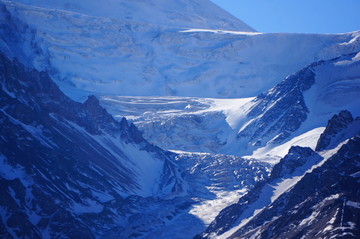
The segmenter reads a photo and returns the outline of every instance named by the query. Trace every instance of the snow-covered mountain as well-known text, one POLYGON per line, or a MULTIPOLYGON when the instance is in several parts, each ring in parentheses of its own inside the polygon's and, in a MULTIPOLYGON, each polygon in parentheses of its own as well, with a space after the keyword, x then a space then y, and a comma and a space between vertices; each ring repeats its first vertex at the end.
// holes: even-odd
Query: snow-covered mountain
POLYGON ((360 100, 357 96, 360 92, 360 68, 359 53, 354 53, 329 60, 316 62, 290 75, 270 90, 253 98, 228 99, 169 97, 117 97, 105 96, 101 97, 101 102, 116 117, 126 117, 132 121, 144 132, 144 136, 152 142, 164 148, 196 152, 218 153, 244 156, 249 155, 256 158, 276 158, 283 157, 294 144, 315 149, 317 140, 326 125, 329 118, 343 109, 347 109, 354 115, 360 115, 360 100))
MULTIPOLYGON (((19 58, 22 63, 40 70, 46 70, 66 94, 75 99, 84 101, 88 94, 139 96, 184 96, 234 98, 255 96, 271 88, 286 76, 315 61, 333 58, 343 54, 349 54, 360 49, 358 32, 332 35, 300 34, 256 34, 247 28, 239 27, 233 31, 223 31, 230 28, 219 30, 217 26, 200 26, 206 30, 196 28, 190 23, 183 26, 160 25, 147 21, 134 21, 93 14, 88 15, 75 9, 69 11, 59 10, 58 5, 62 5, 64 1, 53 1, 44 5, 30 2, 43 7, 36 7, 11 1, 1 1, 1 17, 6 23, 1 32, 4 43, 2 51, 19 58), (43 8, 47 4, 52 8, 43 8)), ((112 1, 115 2, 145 6, 153 2, 159 8, 157 1, 112 1)), ((205 6, 200 8, 211 16, 218 16, 212 10, 212 4, 204 2, 205 6)), ((193 1, 187 0, 183 7, 204 3, 202 1, 193 1)), ((98 9, 82 2, 76 1, 85 8, 98 9)), ((132 14, 137 15, 139 11, 126 7, 132 14)), ((172 23, 164 15, 162 23, 172 23)), ((142 6, 139 10, 140 16, 150 16, 141 12, 142 6)), ((179 1, 171 1, 175 8, 179 1)), ((210 17, 205 21, 213 22, 210 17)))
POLYGON ((359 123, 360 107, 360 32, 337 34, 261 34, 207 0, 120 0, 88 1, 0 0, 0 192, 0 238, 175 238, 188 239, 196 235, 200 238, 325 238, 338 237, 355 238, 359 236, 358 176, 359 172, 359 123))
POLYGON ((145 138, 162 147, 171 150, 179 150, 191 152, 225 153, 223 148, 229 138, 236 138, 236 131, 229 125, 225 111, 241 114, 239 107, 247 102, 251 101, 252 98, 240 99, 225 99, 182 97, 124 97, 118 96, 114 97, 108 96, 104 96, 100 98, 101 104, 105 107, 117 118, 125 117, 134 123, 143 133, 145 138))
POLYGON ((115 237, 136 238, 133 234, 144 235, 148 238, 164 238, 175 229, 188 228, 191 223, 194 227, 186 233, 190 237, 202 231, 215 217, 218 211, 232 203, 256 183, 268 177, 270 165, 258 161, 223 155, 198 155, 176 154, 165 151, 147 142, 133 124, 129 124, 126 120, 116 121, 99 105, 99 101, 92 95, 83 103, 74 102, 63 94, 47 75, 25 67, 16 61, 11 61, 1 54, 0 69, 1 128, 0 175, 1 185, 0 216, 1 214, 0 233, 1 238, 36 238, 69 237, 84 238, 115 237), (217 203, 217 209, 209 215, 204 214, 203 204, 217 203), (207 176, 200 173, 206 168, 207 176), (198 219, 198 214, 206 223, 198 219))
POLYGON ((248 146, 271 146, 273 144, 283 143, 292 136, 300 135, 316 128, 325 126, 328 118, 335 114, 343 109, 349 110, 353 115, 360 115, 360 102, 356 96, 360 91, 360 53, 356 52, 349 55, 345 55, 329 60, 316 62, 289 76, 284 80, 265 94, 259 96, 253 100, 254 104, 247 115, 246 123, 239 130, 238 137, 242 143, 248 144, 248 146))
POLYGON ((56 1, 52 0, 16 0, 12 2, 17 2, 46 9, 59 10, 78 13, 85 15, 141 23, 145 23, 183 28, 189 28, 212 29, 241 31, 250 32, 255 32, 255 30, 208 0, 174 0, 170 1, 166 0, 112 0, 98 1, 76 0, 75 1, 63 0, 56 1))

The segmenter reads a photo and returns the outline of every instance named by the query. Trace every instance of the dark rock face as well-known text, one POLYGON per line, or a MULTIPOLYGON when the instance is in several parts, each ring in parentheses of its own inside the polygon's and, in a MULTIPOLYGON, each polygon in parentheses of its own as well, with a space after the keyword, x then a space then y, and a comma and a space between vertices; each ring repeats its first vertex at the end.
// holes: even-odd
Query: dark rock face
POLYGON ((360 230, 358 226, 360 222, 360 204, 359 200, 360 196, 359 187, 360 186, 358 173, 360 169, 360 137, 355 137, 346 144, 342 146, 340 150, 320 167, 305 175, 292 189, 266 208, 247 224, 229 238, 248 238, 255 234, 260 238, 359 238, 360 234, 360 230))
POLYGON ((304 165, 307 161, 307 159, 316 156, 316 153, 310 148, 306 147, 306 148, 298 146, 292 146, 286 156, 280 160, 280 162, 273 167, 270 178, 280 178, 287 175, 294 173, 295 170, 300 167, 304 165))
POLYGON ((311 65, 296 73, 292 74, 264 95, 260 95, 254 100, 256 104, 247 115, 249 119, 254 119, 247 126, 238 133, 238 139, 249 139, 249 146, 264 146, 268 141, 281 142, 289 136, 293 132, 299 128, 302 122, 306 120, 308 111, 304 101, 303 92, 309 89, 315 82, 315 75, 312 69, 317 65, 322 63, 320 62, 311 65))
POLYGON ((329 122, 328 126, 319 142, 324 142, 327 136, 332 136, 332 144, 345 142, 338 151, 334 152, 332 156, 323 157, 309 148, 305 148, 296 146, 291 148, 288 153, 278 164, 274 166, 269 179, 256 185, 251 191, 240 199, 238 203, 224 209, 210 225, 206 231, 196 238, 211 238, 215 235, 220 235, 239 225, 243 220, 249 218, 248 222, 244 223, 233 233, 227 238, 351 238, 358 238, 360 234, 359 225, 360 212, 359 191, 360 183, 359 179, 360 165, 360 140, 358 124, 347 111, 343 111, 338 115, 334 116, 329 122), (273 196, 280 190, 284 192, 277 196, 273 196), (261 210, 254 216, 255 210, 261 210))
POLYGON ((177 170, 170 158, 170 154, 144 140, 136 127, 123 119, 120 123, 116 121, 100 106, 98 100, 91 95, 84 104, 73 101, 64 95, 46 74, 29 69, 0 55, 0 196, 0 238, 96 238, 112 228, 127 224, 127 214, 131 211, 132 205, 125 197, 142 189, 139 180, 141 171, 132 165, 131 154, 138 152, 149 155, 149 159, 141 159, 145 164, 147 160, 153 160, 162 166, 159 185, 154 185, 160 192, 181 190, 180 177, 176 176, 177 170), (122 148, 132 144, 132 153, 122 148))
MULTIPOLYGON (((310 108, 315 114, 320 109, 316 109, 318 103, 324 104, 324 107, 330 106, 338 109, 334 113, 341 108, 338 106, 342 105, 352 111, 356 112, 353 105, 345 99, 341 102, 342 94, 346 94, 345 89, 349 89, 350 93, 357 91, 356 80, 359 75, 358 66, 356 61, 347 66, 339 67, 334 67, 334 65, 341 64, 342 61, 350 61, 355 57, 357 52, 328 60, 316 62, 289 76, 269 91, 256 97, 252 102, 252 106, 247 114, 246 121, 247 123, 240 128, 237 137, 241 150, 251 153, 255 149, 268 145, 277 145, 283 143, 287 139, 296 131, 301 128, 301 125, 308 119, 309 109, 305 102, 304 94, 305 95, 310 108), (332 90, 326 87, 327 77, 322 73, 326 71, 330 72, 335 75, 331 81, 335 88, 332 90), (312 88, 320 96, 312 99, 310 95, 304 93, 312 88), (344 82, 344 78, 348 77, 349 81, 353 79, 354 88, 344 82), (336 99, 342 103, 336 104, 336 99), (325 95, 329 98, 327 103, 325 95), (329 97, 334 93, 334 98, 329 97), (327 90, 322 91, 323 87, 327 90)), ((328 136, 323 136, 321 144, 317 151, 324 149, 330 145, 331 134, 344 129, 345 125, 350 124, 353 120, 349 112, 343 112, 334 118, 330 131, 325 132, 328 136)), ((319 126, 314 124, 314 128, 319 126)))
POLYGON ((329 120, 326 128, 319 138, 316 148, 316 151, 320 151, 326 149, 330 146, 331 146, 332 141, 336 135, 337 135, 342 131, 348 128, 353 121, 354 121, 353 117, 349 111, 344 110, 339 113, 339 114, 335 115, 329 120))

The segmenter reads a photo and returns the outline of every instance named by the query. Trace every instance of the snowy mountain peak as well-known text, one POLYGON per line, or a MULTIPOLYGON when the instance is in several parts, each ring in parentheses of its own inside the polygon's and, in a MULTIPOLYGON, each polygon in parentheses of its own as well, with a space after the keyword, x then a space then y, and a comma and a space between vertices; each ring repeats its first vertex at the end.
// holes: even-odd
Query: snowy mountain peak
POLYGON ((78 0, 74 1, 66 0, 57 1, 39 0, 14 0, 24 4, 40 7, 74 12, 92 16, 103 17, 122 20, 170 26, 172 27, 189 28, 218 29, 244 31, 254 32, 255 30, 214 4, 208 0, 174 0, 170 1, 166 0, 111 0, 98 1, 78 0))
POLYGON ((91 95, 89 95, 87 100, 83 103, 84 107, 88 110, 88 112, 94 115, 100 115, 105 112, 105 109, 101 107, 99 101, 95 96, 91 95))
POLYGON ((121 18, 111 18, 111 14, 95 14, 100 8, 89 5, 101 5, 93 0, 82 6, 90 8, 89 12, 63 7, 64 2, 36 1, 17 0, 18 2, 0 1, 0 17, 7 23, 0 31, 0 36, 4 42, 0 46, 0 51, 12 58, 17 58, 25 65, 41 71, 47 71, 68 97, 83 102, 89 94, 100 95, 144 96, 182 96, 224 98, 252 97, 271 88, 286 76, 315 61, 332 58, 360 50, 359 33, 327 35, 292 34, 249 34, 250 29, 242 27, 232 27, 237 31, 220 31, 215 29, 231 29, 232 17, 225 17, 225 13, 207 1, 184 1, 182 7, 171 9, 171 4, 179 3, 180 0, 154 7, 150 4, 158 0, 142 2, 136 1, 118 1, 135 6, 123 8, 140 17, 126 18, 126 13, 115 15, 121 18), (199 9, 191 11, 194 7, 182 12, 183 20, 171 21, 174 13, 189 5, 196 5, 199 9), (190 16, 192 12, 204 21, 199 23, 190 16), (155 7, 150 15, 144 11, 155 7), (215 20, 219 16, 223 21, 215 20))
POLYGON ((335 128, 336 126, 337 130, 338 130, 346 128, 349 124, 353 122, 353 117, 350 112, 346 110, 342 110, 339 114, 333 116, 328 122, 328 128, 335 128))

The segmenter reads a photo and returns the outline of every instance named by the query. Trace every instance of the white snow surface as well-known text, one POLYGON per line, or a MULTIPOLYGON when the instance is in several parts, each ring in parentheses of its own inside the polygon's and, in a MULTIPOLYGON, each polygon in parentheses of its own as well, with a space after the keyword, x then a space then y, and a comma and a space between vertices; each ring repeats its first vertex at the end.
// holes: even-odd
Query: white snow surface
POLYGON ((184 30, 179 32, 207 32, 219 34, 226 34, 243 35, 254 35, 263 34, 259 32, 254 32, 236 31, 220 30, 204 29, 187 29, 189 30, 184 30))
POLYGON ((230 191, 218 190, 212 191, 216 194, 216 198, 212 200, 205 200, 203 201, 199 204, 195 204, 191 210, 188 212, 200 219, 207 226, 214 220, 221 210, 237 202, 241 196, 243 196, 247 190, 243 189, 238 190, 230 191))
POLYGON ((190 97, 148 97, 116 96, 101 96, 101 102, 114 116, 119 118, 124 117, 128 119, 138 119, 155 114, 161 117, 188 115, 199 115, 216 112, 223 112, 227 122, 233 129, 239 128, 249 109, 254 104, 250 101, 255 97, 233 99, 206 98, 190 97))
POLYGON ((0 162, 1 166, 0 171, 0 175, 1 177, 6 179, 7 180, 22 179, 25 175, 23 168, 11 166, 8 162, 9 161, 4 155, 0 154, 0 162))
MULTIPOLYGON (((214 16, 223 16, 213 9, 208 1, 169 1, 162 0, 142 1, 124 1, 107 0, 108 5, 94 1, 79 0, 74 2, 60 1, 34 1, 20 0, 18 1, 1 1, 14 20, 26 23, 32 29, 25 38, 28 46, 24 50, 29 62, 24 62, 40 70, 48 71, 64 92, 76 100, 85 100, 88 94, 103 95, 148 96, 188 96, 212 98, 233 98, 252 97, 271 88, 286 76, 317 60, 328 59, 353 52, 360 49, 359 32, 332 35, 310 34, 263 34, 253 33, 251 29, 241 28, 234 29, 215 26, 194 26, 191 19, 180 26, 165 26, 159 23, 171 23, 172 12, 165 16, 153 13, 162 20, 153 22, 147 19, 141 19, 143 9, 152 9, 147 5, 152 5, 156 9, 168 9, 171 4, 175 9, 180 2, 186 9, 186 13, 191 15, 187 5, 206 4, 206 7, 198 7, 214 16), (138 17, 119 19, 109 14, 101 13, 103 6, 113 6, 109 11, 117 9, 117 4, 133 4, 133 7, 123 7, 138 17)), ((232 18, 222 18, 229 22, 232 18)), ((20 59, 25 58, 14 55, 20 59)))
POLYGON ((140 188, 136 191, 134 193, 141 196, 152 196, 157 195, 161 193, 159 186, 161 185, 161 179, 163 175, 164 165, 164 160, 158 159, 152 154, 144 150, 141 150, 138 145, 132 144, 127 144, 122 142, 120 138, 106 137, 107 138, 101 137, 97 138, 98 142, 115 155, 116 155, 116 152, 113 152, 111 148, 115 145, 118 149, 119 147, 127 157, 127 160, 122 160, 130 170, 136 173, 138 177, 136 182, 139 184, 140 188))
POLYGON ((305 122, 303 127, 308 129, 321 126, 322 122, 326 122, 328 120, 335 114, 345 109, 351 112, 354 117, 360 116, 360 102, 359 98, 360 86, 360 66, 359 61, 355 60, 359 56, 360 52, 358 52, 355 57, 351 58, 351 60, 342 60, 337 61, 333 64, 326 64, 317 68, 315 81, 315 85, 311 87, 311 89, 305 92, 304 96, 306 105, 309 109, 310 113, 306 122, 305 122), (338 64, 345 61, 348 63, 346 64, 338 64))
POLYGON ((346 201, 346 205, 354 208, 360 209, 360 202, 348 201, 346 201))
POLYGON ((163 25, 178 27, 205 28, 214 29, 224 29, 238 31, 256 32, 250 27, 215 4, 211 1, 207 0, 143 0, 106 0, 100 1, 78 0, 13 0, 11 1, 49 9, 80 13, 85 15, 110 18, 114 19, 163 25))
POLYGON ((359 61, 354 60, 359 54, 345 56, 335 61, 329 61, 314 67, 315 84, 304 93, 305 104, 309 111, 307 118, 297 130, 284 142, 280 144, 269 143, 253 152, 245 151, 237 138, 237 132, 252 121, 246 116, 256 103, 252 98, 225 99, 213 98, 185 97, 147 97, 101 96, 101 103, 116 117, 126 117, 132 120, 144 133, 145 138, 166 149, 199 152, 229 154, 259 159, 272 163, 277 163, 281 157, 286 155, 291 146, 296 145, 315 149, 317 142, 329 119, 342 110, 349 110, 354 117, 360 116, 359 100, 360 80, 359 61), (352 61, 348 64, 337 64, 348 59, 352 61))
POLYGON ((289 149, 293 146, 309 147, 314 150, 315 150, 318 140, 321 135, 325 129, 325 127, 319 127, 304 133, 291 139, 288 141, 278 146, 274 146, 268 145, 262 148, 257 149, 251 156, 247 156, 247 158, 254 158, 271 163, 276 163, 283 157, 288 153, 289 149))

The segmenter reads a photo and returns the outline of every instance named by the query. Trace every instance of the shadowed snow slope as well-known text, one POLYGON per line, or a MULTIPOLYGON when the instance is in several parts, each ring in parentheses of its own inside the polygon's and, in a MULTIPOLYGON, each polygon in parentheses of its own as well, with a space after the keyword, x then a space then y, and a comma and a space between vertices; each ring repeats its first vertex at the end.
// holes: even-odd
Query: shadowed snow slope
POLYGON ((17 62, 12 62, 2 55, 0 55, 0 173, 0 216, 0 238, 51 238, 61 236, 73 238, 90 238, 103 233, 113 227, 118 227, 126 221, 126 213, 131 205, 125 200, 129 195, 148 196, 176 196, 184 194, 182 181, 179 171, 172 161, 169 153, 147 142, 133 124, 128 124, 124 118, 121 122, 116 121, 99 105, 99 101, 92 95, 83 104, 73 101, 64 95, 46 74, 25 68, 17 62))

